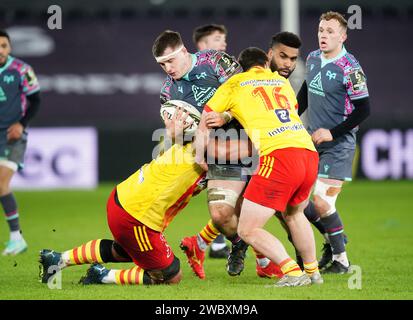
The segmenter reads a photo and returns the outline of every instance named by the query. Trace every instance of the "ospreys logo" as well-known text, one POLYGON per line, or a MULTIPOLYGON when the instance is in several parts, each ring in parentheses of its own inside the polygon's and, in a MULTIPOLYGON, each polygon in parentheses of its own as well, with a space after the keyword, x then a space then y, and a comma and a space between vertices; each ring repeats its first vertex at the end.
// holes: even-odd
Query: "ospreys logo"
POLYGON ((196 77, 198 80, 203 79, 205 79, 207 76, 206 72, 202 72, 201 74, 197 74, 196 77))
POLYGON ((14 75, 6 75, 3 77, 3 81, 8 84, 9 84, 15 81, 14 75))
POLYGON ((192 85, 192 91, 194 95, 194 97, 197 103, 197 106, 202 106, 212 97, 216 90, 216 88, 209 87, 207 88, 202 88, 195 85, 192 85))

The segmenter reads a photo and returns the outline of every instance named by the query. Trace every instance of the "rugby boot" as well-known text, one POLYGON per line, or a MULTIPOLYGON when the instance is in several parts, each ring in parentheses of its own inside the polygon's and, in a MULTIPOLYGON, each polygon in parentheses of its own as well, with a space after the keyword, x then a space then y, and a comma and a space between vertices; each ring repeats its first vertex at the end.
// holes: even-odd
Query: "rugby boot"
POLYGON ((300 276, 292 276, 287 274, 282 277, 275 285, 277 287, 294 287, 301 286, 310 285, 312 282, 310 278, 307 274, 304 273, 300 276))
POLYGON ((55 274, 62 269, 62 254, 53 250, 46 249, 40 250, 39 259, 39 280, 43 283, 47 283, 50 278, 55 274))
POLYGON ((3 256, 10 255, 16 255, 24 252, 27 250, 28 246, 25 240, 23 238, 19 240, 11 240, 6 243, 6 247, 2 253, 3 256))
POLYGON ((322 274, 344 274, 349 273, 350 264, 349 267, 344 266, 343 264, 338 261, 334 260, 330 265, 322 270, 321 271, 322 274))
POLYGON ((102 265, 97 263, 93 263, 88 269, 85 276, 84 276, 80 279, 79 283, 84 285, 99 284, 103 284, 103 278, 107 276, 108 275, 110 270, 106 268, 102 265))
POLYGON ((230 254, 228 258, 227 267, 227 271, 230 276, 235 276, 240 275, 244 268, 244 261, 248 247, 248 244, 243 241, 244 240, 240 240, 235 244, 233 244, 231 250, 230 254))
POLYGON ((201 279, 205 279, 205 272, 204 268, 203 263, 205 259, 205 252, 199 248, 197 240, 197 236, 193 236, 191 237, 185 237, 181 242, 180 247, 183 251, 187 257, 188 264, 189 264, 195 275, 201 279))
POLYGON ((279 266, 270 260, 270 263, 265 267, 260 266, 257 262, 256 267, 256 272, 259 277, 272 279, 279 278, 279 279, 283 277, 283 274, 279 266))

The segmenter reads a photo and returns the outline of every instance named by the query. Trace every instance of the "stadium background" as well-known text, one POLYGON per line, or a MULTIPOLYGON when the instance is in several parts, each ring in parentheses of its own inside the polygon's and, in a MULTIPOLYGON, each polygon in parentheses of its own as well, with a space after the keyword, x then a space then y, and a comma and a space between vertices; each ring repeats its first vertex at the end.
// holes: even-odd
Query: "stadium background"
MULTIPOLYGON (((191 51, 195 50, 191 37, 193 27, 212 22, 225 24, 228 29, 228 52, 236 56, 246 46, 256 46, 266 49, 271 35, 280 31, 280 1, 257 0, 252 3, 233 1, 174 1, 156 0, 139 2, 123 0, 115 1, 53 1, 63 9, 62 30, 49 30, 47 25, 49 1, 3 0, 0 5, 0 25, 11 33, 14 49, 13 53, 33 65, 42 85, 42 110, 32 123, 31 127, 92 127, 97 129, 97 154, 88 161, 91 171, 95 170, 92 162, 96 160, 97 175, 85 187, 93 186, 99 181, 116 181, 125 177, 138 166, 151 159, 153 145, 151 132, 162 126, 159 116, 159 89, 164 75, 151 54, 151 46, 156 35, 168 28, 181 32, 186 44, 191 51)), ((357 161, 357 175, 371 179, 390 179, 413 178, 413 110, 410 106, 410 72, 413 68, 413 46, 409 40, 413 29, 413 5, 408 1, 383 1, 357 1, 362 10, 362 30, 350 30, 346 46, 350 52, 354 51, 367 74, 372 106, 371 117, 361 126, 359 143, 361 151, 357 161)), ((352 3, 345 1, 311 1, 301 0, 300 5, 300 34, 303 40, 301 56, 304 60, 309 52, 317 48, 316 30, 320 13, 331 8, 345 13, 352 3)), ((21 185, 41 183, 43 169, 45 177, 58 171, 53 171, 53 160, 47 160, 44 154, 52 150, 33 152, 36 147, 32 146, 27 154, 27 170, 21 185)), ((56 179, 63 181, 52 186, 80 186, 73 181, 77 158, 65 155, 55 167, 69 167, 56 179)), ((302 81, 302 69, 298 68, 294 77, 295 89, 302 81)))

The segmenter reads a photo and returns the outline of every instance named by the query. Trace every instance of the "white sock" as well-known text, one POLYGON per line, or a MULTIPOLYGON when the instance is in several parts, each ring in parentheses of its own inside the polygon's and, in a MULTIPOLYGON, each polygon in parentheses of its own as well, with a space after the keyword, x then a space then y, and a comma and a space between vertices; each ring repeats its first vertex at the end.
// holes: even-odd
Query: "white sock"
POLYGON ((270 260, 266 257, 262 258, 256 258, 256 261, 258 265, 264 268, 268 266, 270 262, 270 260))
POLYGON ((198 233, 197 235, 197 241, 199 248, 203 251, 205 251, 208 245, 206 243, 198 233))
POLYGON ((344 265, 345 267, 349 267, 349 263, 346 252, 342 252, 344 253, 336 254, 338 255, 333 254, 333 261, 337 261, 344 265))
POLYGON ((111 269, 107 275, 102 279, 102 282, 106 284, 115 284, 116 282, 116 271, 118 270, 111 269))
POLYGON ((226 243, 215 243, 213 242, 211 246, 211 249, 215 251, 221 250, 222 249, 226 247, 226 243))
POLYGON ((13 241, 18 241, 23 239, 22 234, 21 236, 20 230, 16 231, 11 231, 10 234, 10 240, 13 241))
POLYGON ((66 251, 62 253, 61 260, 62 265, 63 263, 62 267, 65 267, 70 264, 69 251, 66 251))

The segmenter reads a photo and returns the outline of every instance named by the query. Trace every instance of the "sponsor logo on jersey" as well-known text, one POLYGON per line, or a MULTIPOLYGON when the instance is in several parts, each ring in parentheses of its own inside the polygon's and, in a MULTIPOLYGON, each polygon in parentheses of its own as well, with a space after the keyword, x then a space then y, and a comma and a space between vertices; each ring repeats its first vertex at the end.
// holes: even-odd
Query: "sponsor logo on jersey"
POLYGON ((276 109, 278 110, 274 110, 274 111, 278 118, 282 123, 290 122, 291 121, 290 118, 289 111, 285 109, 276 109))
POLYGON ((192 91, 194 95, 194 97, 197 103, 197 106, 203 106, 213 95, 216 91, 216 88, 210 87, 206 88, 202 88, 195 85, 192 85, 192 91))
POLYGON ((323 91, 323 88, 321 78, 321 71, 316 74, 316 75, 312 80, 310 83, 309 87, 309 91, 313 93, 324 97, 325 95, 323 91))
POLYGON ((171 257, 172 253, 172 251, 169 245, 166 240, 162 234, 160 234, 160 241, 165 245, 166 251, 166 257, 169 258, 171 257))
POLYGON ((272 137, 276 135, 281 134, 287 130, 295 131, 304 130, 304 128, 303 124, 295 123, 297 124, 282 126, 280 127, 268 132, 268 135, 272 137))

